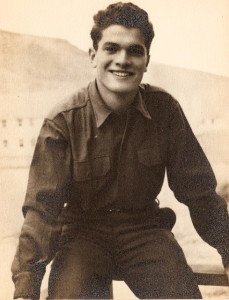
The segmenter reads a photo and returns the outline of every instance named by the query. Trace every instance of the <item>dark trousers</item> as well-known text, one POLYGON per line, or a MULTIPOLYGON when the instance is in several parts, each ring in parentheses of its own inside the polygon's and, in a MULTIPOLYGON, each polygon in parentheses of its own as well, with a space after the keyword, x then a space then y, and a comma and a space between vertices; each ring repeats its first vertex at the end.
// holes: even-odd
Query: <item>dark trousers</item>
POLYGON ((102 299, 109 298, 109 287, 111 283, 117 276, 126 283, 135 295, 139 298, 178 298, 182 299, 187 298, 202 298, 193 274, 187 263, 182 250, 175 239, 172 233, 167 229, 158 227, 156 220, 145 215, 139 216, 130 216, 120 213, 116 213, 109 216, 88 218, 73 225, 67 225, 63 227, 62 235, 59 249, 52 265, 49 282, 49 294, 48 299, 102 299))

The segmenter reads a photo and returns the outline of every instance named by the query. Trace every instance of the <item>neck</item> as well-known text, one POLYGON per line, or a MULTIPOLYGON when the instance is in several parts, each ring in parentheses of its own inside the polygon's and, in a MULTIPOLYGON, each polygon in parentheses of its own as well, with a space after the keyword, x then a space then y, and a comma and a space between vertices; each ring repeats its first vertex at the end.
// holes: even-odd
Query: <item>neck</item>
POLYGON ((137 94, 138 90, 136 90, 126 93, 119 93, 113 92, 107 89, 102 85, 98 82, 97 81, 97 85, 99 93, 104 103, 108 109, 116 113, 122 113, 128 110, 129 107, 133 102, 137 94))

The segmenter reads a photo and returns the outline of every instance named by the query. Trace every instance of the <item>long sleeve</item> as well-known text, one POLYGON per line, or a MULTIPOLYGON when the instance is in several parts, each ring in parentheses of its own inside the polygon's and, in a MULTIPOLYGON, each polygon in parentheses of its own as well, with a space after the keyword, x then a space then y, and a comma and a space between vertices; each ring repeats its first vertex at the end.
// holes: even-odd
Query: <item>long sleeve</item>
POLYGON ((191 218, 195 228, 204 241, 217 249, 221 256, 224 266, 229 265, 229 220, 226 202, 220 196, 216 194, 216 180, 211 167, 204 153, 192 131, 184 114, 178 103, 176 103, 176 108, 172 111, 169 128, 169 144, 168 155, 167 172, 169 185, 177 199, 189 207, 191 218))
POLYGON ((58 120, 50 120, 46 119, 42 127, 39 135, 30 169, 29 178, 26 196, 23 208, 23 212, 25 219, 20 235, 18 248, 12 266, 13 280, 15 284, 15 289, 14 298, 20 297, 38 299, 40 294, 40 287, 45 271, 46 266, 52 259, 55 253, 58 240, 59 228, 57 221, 58 216, 67 199, 68 190, 70 175, 70 152, 68 143, 62 128, 58 125, 58 120))

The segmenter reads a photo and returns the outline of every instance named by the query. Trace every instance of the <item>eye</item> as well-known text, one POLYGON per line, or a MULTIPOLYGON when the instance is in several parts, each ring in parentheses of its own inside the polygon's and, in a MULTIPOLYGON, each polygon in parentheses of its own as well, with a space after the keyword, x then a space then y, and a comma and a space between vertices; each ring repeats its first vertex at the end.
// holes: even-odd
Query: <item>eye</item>
POLYGON ((128 54, 134 56, 144 56, 145 54, 145 50, 142 46, 138 45, 132 45, 134 46, 130 46, 128 49, 128 54))
POLYGON ((110 46, 106 46, 105 45, 104 50, 110 54, 112 54, 116 52, 117 52, 118 48, 117 46, 113 45, 108 45, 110 46))

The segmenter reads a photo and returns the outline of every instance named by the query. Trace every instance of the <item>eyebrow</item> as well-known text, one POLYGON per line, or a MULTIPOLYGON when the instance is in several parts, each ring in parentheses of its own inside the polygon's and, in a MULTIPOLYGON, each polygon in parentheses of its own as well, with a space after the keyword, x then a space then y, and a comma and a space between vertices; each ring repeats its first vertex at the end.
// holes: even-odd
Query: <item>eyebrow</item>
MULTIPOLYGON (((145 49, 142 45, 138 44, 131 44, 126 48, 128 49, 133 48, 137 48, 145 51, 145 49)), ((105 46, 111 46, 115 47, 120 48, 120 45, 116 43, 112 42, 108 42, 110 41, 106 42, 103 44, 103 48, 105 46)))
POLYGON ((141 45, 137 44, 133 44, 129 46, 128 49, 137 49, 143 51, 145 51, 145 48, 141 45))
POLYGON ((103 46, 107 46, 120 47, 119 44, 111 42, 107 42, 103 44, 103 46))

